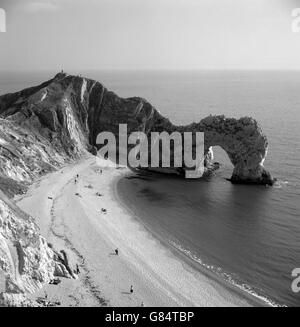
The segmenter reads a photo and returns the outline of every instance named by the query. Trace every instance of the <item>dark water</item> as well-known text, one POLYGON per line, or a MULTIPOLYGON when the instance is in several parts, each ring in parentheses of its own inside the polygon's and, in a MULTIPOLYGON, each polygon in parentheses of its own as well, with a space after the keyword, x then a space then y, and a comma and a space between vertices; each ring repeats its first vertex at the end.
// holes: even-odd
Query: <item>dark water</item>
MULTIPOLYGON (((270 144, 268 156, 265 165, 281 182, 275 187, 233 185, 224 179, 231 176, 232 167, 225 152, 221 148, 215 147, 215 159, 223 164, 221 168, 214 177, 208 180, 194 181, 162 176, 149 176, 145 179, 125 178, 119 182, 119 187, 122 197, 126 203, 140 218, 145 225, 159 233, 172 245, 199 264, 199 269, 205 267, 230 282, 273 303, 292 306, 300 306, 300 294, 293 293, 291 289, 291 273, 293 269, 300 266, 300 187, 299 183, 300 143, 300 73, 281 72, 107 72, 86 72, 85 75, 101 81, 108 87, 122 96, 141 96, 147 99, 174 122, 181 124, 199 120, 209 114, 224 114, 231 117, 252 116, 260 122, 270 144)), ((43 81, 52 75, 45 72, 38 74, 8 75, 0 74, 0 93, 12 91, 43 81)))

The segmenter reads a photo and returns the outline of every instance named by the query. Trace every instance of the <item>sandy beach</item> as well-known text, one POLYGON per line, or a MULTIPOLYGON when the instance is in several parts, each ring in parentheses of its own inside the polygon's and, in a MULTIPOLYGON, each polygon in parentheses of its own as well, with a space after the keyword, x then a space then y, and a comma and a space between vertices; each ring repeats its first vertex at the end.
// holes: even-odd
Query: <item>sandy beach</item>
POLYGON ((134 218, 132 213, 123 205, 118 196, 116 188, 117 181, 129 171, 124 167, 118 169, 105 160, 93 157, 89 157, 77 163, 67 166, 56 172, 48 175, 32 185, 25 196, 16 199, 19 206, 35 218, 43 236, 57 249, 66 249, 74 266, 78 263, 81 272, 78 280, 62 279, 62 283, 57 286, 49 285, 30 297, 35 298, 47 294, 50 300, 61 302, 61 306, 118 306, 125 307, 146 305, 151 306, 249 306, 252 302, 218 282, 197 271, 176 256, 171 250, 164 246, 155 238, 134 218), (119 255, 115 256, 114 249, 119 248, 119 255), (134 291, 132 295, 129 291, 132 284, 134 291), (78 173, 79 177, 77 183, 74 182, 78 173), (95 195, 98 191, 102 196, 95 195))

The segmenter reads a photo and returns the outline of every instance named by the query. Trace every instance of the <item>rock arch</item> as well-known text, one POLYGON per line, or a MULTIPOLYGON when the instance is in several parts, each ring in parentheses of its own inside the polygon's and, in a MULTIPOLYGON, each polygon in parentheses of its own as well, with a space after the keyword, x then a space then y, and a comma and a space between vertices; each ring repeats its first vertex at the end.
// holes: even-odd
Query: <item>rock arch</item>
POLYGON ((241 119, 227 118, 224 116, 210 116, 205 118, 198 123, 194 123, 183 128, 195 132, 197 131, 204 132, 205 144, 205 153, 207 165, 212 161, 212 146, 219 146, 227 153, 230 160, 234 167, 233 173, 231 179, 232 183, 242 183, 265 184, 272 185, 274 181, 271 175, 263 166, 268 150, 268 141, 257 121, 249 117, 239 118, 241 119))

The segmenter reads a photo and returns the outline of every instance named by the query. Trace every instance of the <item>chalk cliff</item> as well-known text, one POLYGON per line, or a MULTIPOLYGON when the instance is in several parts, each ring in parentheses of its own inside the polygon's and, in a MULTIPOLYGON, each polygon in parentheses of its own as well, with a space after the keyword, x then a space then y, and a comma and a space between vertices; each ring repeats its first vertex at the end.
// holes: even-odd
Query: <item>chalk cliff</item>
MULTIPOLYGON (((101 131, 109 131, 118 136, 120 124, 127 124, 129 133, 136 131, 144 131, 148 136, 152 132, 177 132, 197 131, 205 133, 205 164, 208 169, 212 162, 212 147, 218 145, 225 150, 234 166, 231 181, 237 183, 272 184, 273 179, 263 166, 267 153, 268 142, 257 122, 251 118, 232 119, 221 116, 210 116, 187 126, 175 126, 148 102, 144 99, 135 97, 125 99, 108 90, 100 83, 90 79, 59 73, 52 79, 40 85, 15 93, 0 96, 0 191, 0 238, 0 281, 3 280, 1 292, 20 293, 26 291, 32 292, 43 284, 49 282, 57 272, 68 277, 68 273, 55 253, 40 235, 33 219, 22 212, 8 197, 25 192, 28 185, 41 175, 54 170, 63 164, 79 158, 87 151, 96 154, 96 138, 101 131)), ((181 168, 171 168, 172 172, 183 175, 186 167, 181 168)), ((170 169, 161 168, 160 171, 169 173, 170 169)))
MULTIPOLYGON (((69 273, 60 254, 55 252, 47 243, 45 239, 39 234, 39 230, 34 221, 34 219, 23 212, 0 191, 0 295, 0 307, 4 305, 10 305, 17 294, 32 293, 37 290, 43 285, 50 282, 57 276, 72 278, 69 273)), ((15 302, 20 305, 20 299, 15 302)), ((25 303, 22 299, 21 303, 25 303)))

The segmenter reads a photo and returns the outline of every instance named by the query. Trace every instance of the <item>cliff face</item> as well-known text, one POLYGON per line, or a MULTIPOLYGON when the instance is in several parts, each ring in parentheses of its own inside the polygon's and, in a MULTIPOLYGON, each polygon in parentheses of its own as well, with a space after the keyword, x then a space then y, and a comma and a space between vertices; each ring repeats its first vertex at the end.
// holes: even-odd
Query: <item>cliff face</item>
MULTIPOLYGON (((124 99, 109 91, 98 82, 80 77, 60 73, 50 80, 40 85, 16 93, 0 96, 0 293, 4 291, 13 292, 33 291, 51 279, 55 273, 68 276, 68 273, 55 254, 40 235, 34 221, 20 210, 7 198, 19 193, 24 193, 27 186, 39 176, 51 171, 65 163, 78 158, 88 151, 96 154, 96 138, 101 131, 111 131, 118 137, 120 124, 127 124, 128 134, 135 131, 143 131, 150 137, 150 132, 201 132, 205 132, 205 164, 208 168, 212 162, 212 146, 221 146, 227 153, 234 166, 232 182, 241 183, 272 184, 273 179, 263 166, 268 146, 267 140, 257 122, 253 118, 230 119, 223 116, 211 116, 187 126, 175 126, 144 99, 136 97, 124 99)), ((184 165, 183 168, 159 169, 163 172, 184 174, 184 165)))
MULTIPOLYGON (((61 262, 59 255, 52 250, 48 245, 45 239, 40 235, 37 227, 34 222, 34 219, 23 212, 14 204, 0 191, 0 293, 17 294, 28 293, 32 293, 41 287, 44 283, 48 283, 56 276, 61 276, 70 277, 65 265, 61 262)), ((4 298, 0 297, 0 306, 5 305, 4 298)))

